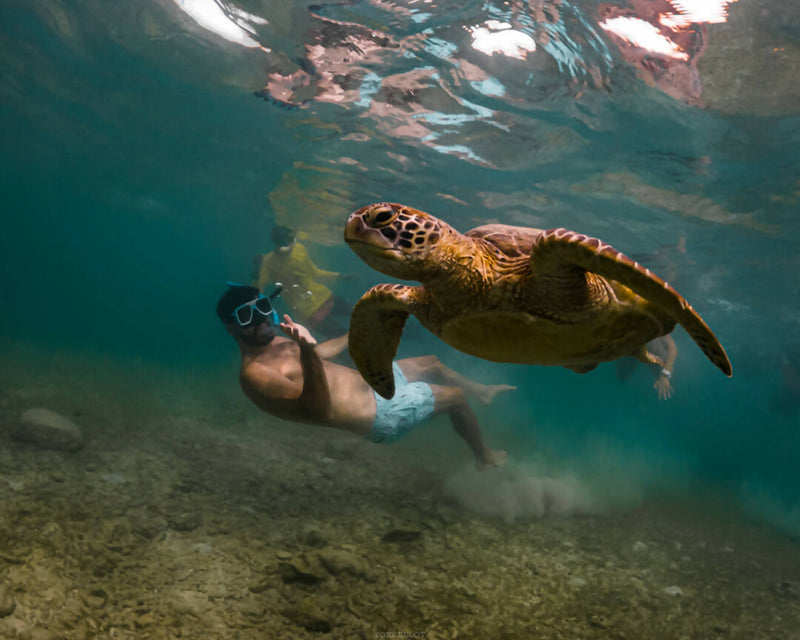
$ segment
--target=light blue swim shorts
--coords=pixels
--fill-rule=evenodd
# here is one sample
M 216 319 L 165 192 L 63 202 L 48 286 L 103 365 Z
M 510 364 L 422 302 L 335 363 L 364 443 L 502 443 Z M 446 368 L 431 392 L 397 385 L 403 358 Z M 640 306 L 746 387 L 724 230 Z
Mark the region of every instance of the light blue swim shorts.
M 366 438 L 377 443 L 387 443 L 399 440 L 416 425 L 432 416 L 434 409 L 434 397 L 432 389 L 427 383 L 421 382 L 409 383 L 397 363 L 393 363 L 393 369 L 396 391 L 392 399 L 388 400 L 375 393 L 376 405 L 376 414 L 372 430 L 366 434 Z

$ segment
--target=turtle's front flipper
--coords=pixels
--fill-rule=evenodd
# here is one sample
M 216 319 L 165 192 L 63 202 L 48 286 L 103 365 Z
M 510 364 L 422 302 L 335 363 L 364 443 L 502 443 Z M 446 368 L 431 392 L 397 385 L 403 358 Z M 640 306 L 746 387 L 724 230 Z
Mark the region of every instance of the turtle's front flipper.
M 404 325 L 418 300 L 421 288 L 396 284 L 379 284 L 368 290 L 357 303 L 352 311 L 349 334 L 349 353 L 361 375 L 374 390 L 385 398 L 392 398 L 395 392 L 395 388 L 392 363 L 397 351 Z
M 728 376 L 732 376 L 732 368 L 726 352 L 708 326 L 683 297 L 673 288 L 653 273 L 602 241 L 564 229 L 553 229 L 543 232 L 533 243 L 532 260 L 538 270 L 545 271 L 572 266 L 576 266 L 627 286 L 637 294 L 661 307 L 679 323 L 713 363 Z

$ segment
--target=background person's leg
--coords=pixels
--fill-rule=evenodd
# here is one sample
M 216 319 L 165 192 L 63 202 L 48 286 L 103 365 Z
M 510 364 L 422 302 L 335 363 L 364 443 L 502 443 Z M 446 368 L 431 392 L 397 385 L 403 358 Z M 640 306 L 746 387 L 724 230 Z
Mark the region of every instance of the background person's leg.
M 471 396 L 475 397 L 484 404 L 490 403 L 498 393 L 515 389 L 517 388 L 509 385 L 487 385 L 476 382 L 463 376 L 446 366 L 435 355 L 430 355 L 399 360 L 397 362 L 409 382 L 422 381 L 442 385 L 458 387 Z

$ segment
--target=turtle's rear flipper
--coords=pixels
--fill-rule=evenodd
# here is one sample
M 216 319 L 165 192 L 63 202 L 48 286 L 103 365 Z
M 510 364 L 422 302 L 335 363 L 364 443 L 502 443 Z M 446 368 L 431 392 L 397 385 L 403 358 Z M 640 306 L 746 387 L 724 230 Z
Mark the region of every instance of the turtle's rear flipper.
M 545 231 L 535 240 L 531 259 L 539 272 L 576 266 L 627 286 L 638 295 L 660 306 L 680 324 L 714 364 L 728 376 L 732 376 L 732 367 L 725 350 L 708 326 L 685 299 L 673 288 L 654 274 L 601 240 L 560 228 Z
M 415 300 L 414 294 L 419 288 L 405 285 L 379 284 L 367 291 L 357 303 L 352 311 L 349 334 L 349 353 L 361 375 L 372 388 L 383 397 L 388 399 L 394 397 L 395 387 L 392 363 L 398 348 L 404 325 L 410 313 L 410 309 Z

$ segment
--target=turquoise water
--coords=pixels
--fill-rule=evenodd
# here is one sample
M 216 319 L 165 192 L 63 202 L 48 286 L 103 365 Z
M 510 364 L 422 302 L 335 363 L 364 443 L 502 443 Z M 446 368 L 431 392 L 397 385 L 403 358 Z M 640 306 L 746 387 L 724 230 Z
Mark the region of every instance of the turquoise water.
M 671 401 L 658 401 L 647 370 L 619 383 L 612 363 L 581 376 L 566 370 L 485 363 L 456 352 L 412 324 L 400 348 L 404 355 L 431 353 L 483 380 L 517 384 L 518 392 L 481 415 L 487 430 L 501 426 L 515 457 L 546 453 L 580 468 L 614 465 L 653 489 L 722 490 L 759 516 L 793 533 L 800 532 L 800 388 L 800 315 L 798 238 L 800 110 L 800 9 L 792 2 L 748 0 L 727 4 L 727 19 L 688 21 L 680 32 L 654 26 L 646 9 L 681 18 L 680 4 L 636 2 L 628 9 L 593 3 L 524 3 L 361 3 L 306 6 L 293 2 L 240 2 L 251 15 L 233 42 L 200 25 L 188 10 L 203 3 L 136 2 L 117 7 L 85 0 L 0 7 L 3 230 L 0 236 L 0 328 L 5 339 L 201 368 L 229 362 L 234 348 L 212 311 L 225 279 L 247 280 L 253 255 L 269 251 L 272 221 L 303 227 L 312 256 L 325 268 L 359 274 L 356 282 L 337 285 L 337 292 L 352 304 L 369 285 L 387 280 L 361 263 L 339 239 L 350 210 L 377 200 L 399 201 L 440 216 L 461 231 L 488 221 L 547 228 L 561 226 L 602 238 L 667 278 L 701 313 L 729 352 L 735 373 L 729 381 L 714 368 L 680 328 L 674 333 L 680 350 Z M 661 34 L 652 47 L 673 43 L 671 57 L 628 44 L 610 31 L 611 19 L 622 15 Z M 524 47 L 490 55 L 480 50 L 483 34 Z M 236 5 L 220 1 L 230 24 Z

